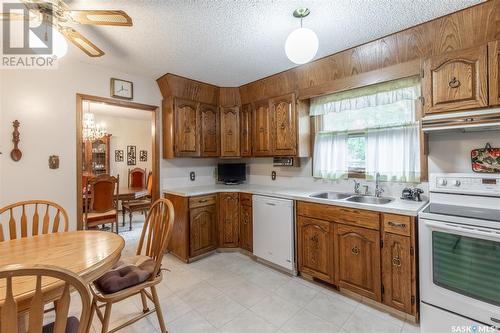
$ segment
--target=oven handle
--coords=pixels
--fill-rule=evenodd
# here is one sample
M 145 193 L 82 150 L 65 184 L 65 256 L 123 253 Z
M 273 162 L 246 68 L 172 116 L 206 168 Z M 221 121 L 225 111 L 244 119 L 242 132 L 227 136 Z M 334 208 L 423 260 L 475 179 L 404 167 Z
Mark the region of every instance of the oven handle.
M 438 229 L 446 230 L 451 231 L 468 232 L 466 233 L 470 235 L 483 236 L 487 236 L 485 237 L 500 239 L 500 232 L 490 231 L 492 232 L 482 231 L 478 230 L 477 228 L 469 227 L 461 227 L 453 226 L 449 224 L 445 223 L 438 223 L 430 221 L 425 221 L 426 226 L 434 227 Z

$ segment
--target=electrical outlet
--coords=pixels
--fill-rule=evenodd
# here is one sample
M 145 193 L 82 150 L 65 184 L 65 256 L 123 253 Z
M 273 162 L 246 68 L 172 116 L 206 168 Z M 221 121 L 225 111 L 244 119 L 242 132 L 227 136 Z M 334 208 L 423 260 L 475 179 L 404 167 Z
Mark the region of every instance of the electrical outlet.
M 191 171 L 190 174 L 190 179 L 191 181 L 195 181 L 196 176 L 194 171 Z
M 271 178 L 273 181 L 276 180 L 276 171 L 273 170 L 271 173 Z

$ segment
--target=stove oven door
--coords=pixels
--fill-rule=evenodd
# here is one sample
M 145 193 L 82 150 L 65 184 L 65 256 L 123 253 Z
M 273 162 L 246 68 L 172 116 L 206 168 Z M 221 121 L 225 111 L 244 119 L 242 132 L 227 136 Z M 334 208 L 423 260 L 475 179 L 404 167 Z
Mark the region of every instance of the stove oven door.
M 424 302 L 489 325 L 500 327 L 500 230 L 479 228 L 447 222 L 441 222 L 425 219 L 420 219 L 419 225 L 420 276 L 421 300 Z

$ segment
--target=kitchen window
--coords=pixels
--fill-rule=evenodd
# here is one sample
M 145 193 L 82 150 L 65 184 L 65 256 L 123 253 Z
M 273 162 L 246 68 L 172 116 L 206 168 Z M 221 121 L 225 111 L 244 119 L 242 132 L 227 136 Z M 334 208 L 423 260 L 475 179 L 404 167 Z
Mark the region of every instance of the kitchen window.
M 420 83 L 419 78 L 414 77 L 319 97 L 311 99 L 311 113 L 316 129 L 313 160 L 313 176 L 317 178 L 334 179 L 345 179 L 351 176 L 373 179 L 379 172 L 383 181 L 420 182 L 420 150 L 419 125 L 416 114 L 417 100 L 420 95 Z

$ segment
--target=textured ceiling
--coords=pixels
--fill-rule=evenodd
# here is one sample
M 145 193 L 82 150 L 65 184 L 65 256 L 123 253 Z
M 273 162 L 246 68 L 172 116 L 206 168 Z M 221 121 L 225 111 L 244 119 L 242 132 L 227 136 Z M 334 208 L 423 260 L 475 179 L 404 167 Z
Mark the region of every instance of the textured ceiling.
M 238 86 L 296 66 L 285 57 L 284 46 L 287 35 L 300 24 L 291 14 L 296 7 L 306 6 L 311 9 L 311 15 L 304 20 L 304 26 L 312 29 L 317 33 L 319 40 L 318 58 L 361 44 L 475 4 L 481 0 L 307 0 L 301 1 L 249 0 L 66 0 L 72 9 L 123 9 L 133 18 L 134 27 L 109 27 L 81 26 L 77 28 L 106 52 L 104 57 L 97 59 L 89 59 L 71 45 L 70 55 L 79 57 L 83 61 L 110 67 L 131 73 L 144 75 L 155 79 L 168 72 L 222 86 Z

